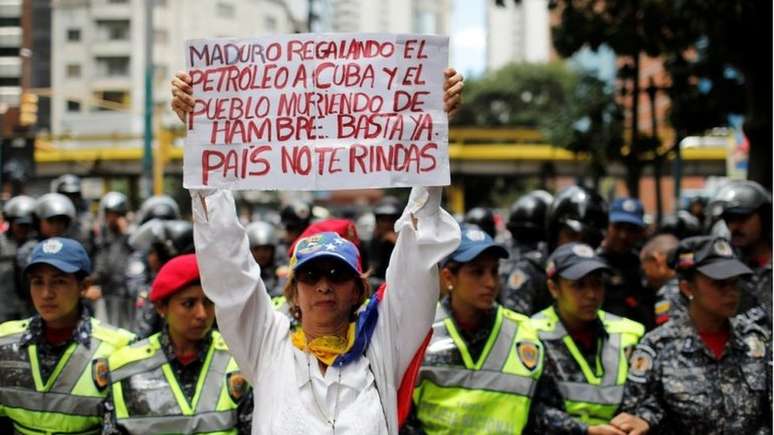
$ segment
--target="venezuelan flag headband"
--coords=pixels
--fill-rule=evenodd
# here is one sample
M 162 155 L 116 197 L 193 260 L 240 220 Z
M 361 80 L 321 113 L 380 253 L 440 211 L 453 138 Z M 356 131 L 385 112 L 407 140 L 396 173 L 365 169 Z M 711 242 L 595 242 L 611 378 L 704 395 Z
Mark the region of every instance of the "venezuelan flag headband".
M 378 319 L 378 306 L 383 298 L 384 293 L 383 288 L 370 298 L 364 309 L 359 310 L 356 322 L 350 325 L 347 340 L 342 340 L 337 337 L 320 337 L 308 343 L 301 327 L 292 333 L 291 339 L 294 345 L 304 351 L 309 351 L 326 364 L 340 367 L 356 360 L 366 352 Z M 351 242 L 343 238 L 335 232 L 323 232 L 302 239 L 297 243 L 290 259 L 289 266 L 292 273 L 305 264 L 314 259 L 323 258 L 332 258 L 341 261 L 351 268 L 359 276 L 363 272 L 358 248 Z

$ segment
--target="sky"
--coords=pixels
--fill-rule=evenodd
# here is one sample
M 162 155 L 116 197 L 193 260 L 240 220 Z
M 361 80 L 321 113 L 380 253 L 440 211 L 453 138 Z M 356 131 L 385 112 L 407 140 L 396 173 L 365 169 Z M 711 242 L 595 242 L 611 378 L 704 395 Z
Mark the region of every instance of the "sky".
M 468 78 L 482 73 L 486 66 L 486 31 L 485 27 L 486 15 L 485 2 L 490 0 L 453 0 L 453 11 L 450 30 L 450 62 L 454 68 L 461 72 Z

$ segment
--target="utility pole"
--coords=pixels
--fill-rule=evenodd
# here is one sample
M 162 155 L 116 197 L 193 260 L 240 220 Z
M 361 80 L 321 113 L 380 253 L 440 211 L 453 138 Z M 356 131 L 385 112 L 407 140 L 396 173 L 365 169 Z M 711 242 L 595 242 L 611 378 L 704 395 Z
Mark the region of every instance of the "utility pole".
M 662 169 L 662 156 L 658 154 L 659 146 L 654 146 L 654 177 L 655 185 L 656 207 L 656 220 L 655 222 L 657 227 L 661 225 L 663 213 L 662 191 L 661 187 Z M 651 121 L 652 139 L 654 144 L 658 143 L 658 138 L 656 104 L 656 96 L 658 89 L 655 84 L 654 77 L 650 75 L 648 87 L 646 89 L 649 100 L 651 112 Z
M 153 9 L 155 5 L 155 0 L 145 0 L 145 74 L 144 78 L 145 82 L 144 130 L 144 143 L 143 166 L 140 193 L 143 199 L 150 197 L 152 193 L 153 165 L 153 151 L 152 147 L 153 137 L 153 74 L 154 70 L 153 59 L 153 44 L 154 40 L 153 25 Z

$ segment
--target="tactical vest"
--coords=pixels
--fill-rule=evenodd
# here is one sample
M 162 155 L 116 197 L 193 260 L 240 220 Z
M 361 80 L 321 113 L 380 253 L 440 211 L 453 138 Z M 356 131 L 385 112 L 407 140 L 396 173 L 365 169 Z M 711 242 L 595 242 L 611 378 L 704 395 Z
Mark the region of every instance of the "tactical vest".
M 185 433 L 236 434 L 238 398 L 232 398 L 229 389 L 229 382 L 234 382 L 233 376 L 239 376 L 244 381 L 222 337 L 217 331 L 212 331 L 212 343 L 207 351 L 191 403 L 186 398 L 161 347 L 158 334 L 127 347 L 111 356 L 109 362 L 111 373 L 112 395 L 117 425 L 130 434 Z
M 627 377 L 628 367 L 628 359 L 627 350 L 632 350 L 644 333 L 644 326 L 636 322 L 599 310 L 598 315 L 609 338 L 603 342 L 598 351 L 595 363 L 595 371 L 591 368 L 573 340 L 560 321 L 553 307 L 549 307 L 533 316 L 531 322 L 542 341 L 561 340 L 564 344 L 580 368 L 586 381 L 582 383 L 557 380 L 557 386 L 563 398 L 566 412 L 589 425 L 606 424 L 613 418 L 623 398 L 623 387 Z
M 536 333 L 530 326 L 527 317 L 498 306 L 492 331 L 478 360 L 474 362 L 454 323 L 443 308 L 439 305 L 433 327 L 433 337 L 427 349 L 425 363 L 420 370 L 414 395 L 417 416 L 427 434 L 457 434 L 461 433 L 520 434 L 527 422 L 532 397 L 542 369 L 543 350 Z M 465 366 L 433 365 L 431 356 L 435 353 L 444 354 L 455 348 L 461 353 Z
M 96 387 L 92 375 L 92 361 L 97 358 L 105 358 L 131 341 L 135 337 L 130 332 L 102 324 L 92 317 L 90 345 L 89 349 L 77 342 L 72 342 L 61 357 L 47 380 L 42 379 L 38 358 L 37 345 L 31 344 L 25 348 L 20 348 L 19 341 L 29 325 L 30 319 L 3 323 L 0 327 L 0 415 L 11 419 L 18 434 L 98 434 L 101 428 L 102 416 L 101 404 L 107 392 Z

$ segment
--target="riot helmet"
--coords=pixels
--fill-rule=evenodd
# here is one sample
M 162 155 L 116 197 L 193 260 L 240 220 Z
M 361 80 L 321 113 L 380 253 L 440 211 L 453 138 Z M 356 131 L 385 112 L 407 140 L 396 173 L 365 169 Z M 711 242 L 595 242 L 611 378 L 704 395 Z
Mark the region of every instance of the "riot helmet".
M 658 232 L 662 234 L 670 234 L 681 240 L 685 238 L 702 235 L 702 225 L 696 217 L 687 210 L 679 210 L 677 213 L 670 215 L 664 217 L 660 226 Z
M 190 253 L 194 251 L 193 226 L 190 222 L 183 220 L 170 220 L 152 219 L 139 227 L 132 235 L 129 239 L 129 243 L 132 248 L 139 251 L 148 252 L 152 249 L 157 253 L 162 264 L 170 259 L 179 255 Z
M 116 213 L 120 215 L 125 215 L 129 210 L 129 205 L 128 198 L 123 193 L 112 191 L 105 194 L 100 201 L 100 209 L 103 213 L 110 212 Z
M 247 232 L 250 247 L 253 248 L 257 246 L 276 246 L 279 242 L 279 235 L 276 228 L 272 225 L 268 223 L 259 221 L 250 223 L 245 229 L 246 234 Z
M 474 207 L 467 212 L 464 218 L 464 223 L 478 226 L 482 230 L 494 238 L 497 236 L 495 216 L 491 209 L 482 207 Z
M 143 224 L 153 219 L 168 220 L 175 220 L 180 219 L 181 216 L 179 206 L 173 198 L 167 195 L 156 195 L 145 200 L 142 204 L 139 211 L 140 220 L 140 224 Z
M 68 195 L 81 195 L 81 178 L 73 174 L 64 174 L 52 181 L 51 186 L 51 192 L 53 192 Z
M 30 196 L 24 195 L 20 195 L 12 198 L 5 203 L 3 207 L 3 215 L 4 219 L 10 222 L 14 222 L 20 224 L 34 224 L 34 220 L 36 205 L 36 200 Z
M 604 232 L 608 224 L 608 204 L 597 192 L 577 185 L 568 187 L 557 194 L 548 210 L 547 219 L 547 238 L 551 249 L 555 249 L 559 241 L 560 231 L 565 228 L 569 230 L 577 236 L 576 240 L 586 243 L 595 248 L 599 246 L 604 236 Z
M 58 193 L 46 193 L 36 200 L 35 213 L 39 219 L 49 219 L 58 216 L 62 216 L 68 218 L 71 222 L 76 216 L 76 210 L 72 201 L 65 195 Z
M 511 205 L 507 227 L 514 239 L 539 241 L 544 239 L 545 235 L 546 219 L 547 212 L 553 200 L 553 196 L 548 192 L 541 190 L 535 190 L 521 197 Z

